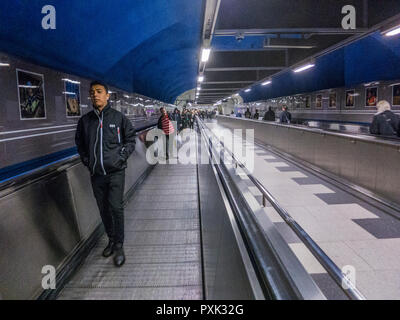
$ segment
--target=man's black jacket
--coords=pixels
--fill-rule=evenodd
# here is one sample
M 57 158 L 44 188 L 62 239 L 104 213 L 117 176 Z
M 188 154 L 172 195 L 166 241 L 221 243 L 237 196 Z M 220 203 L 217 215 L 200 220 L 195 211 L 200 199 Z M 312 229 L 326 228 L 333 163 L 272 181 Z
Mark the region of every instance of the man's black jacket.
M 399 117 L 390 110 L 387 110 L 383 112 L 376 114 L 373 118 L 373 120 L 370 126 L 370 133 L 372 134 L 388 136 L 397 136 L 400 131 L 400 121 Z
M 103 175 L 125 169 L 128 166 L 126 162 L 128 158 L 135 149 L 135 131 L 129 119 L 120 112 L 107 105 L 100 114 L 97 110 L 93 110 L 80 118 L 78 124 L 75 139 L 76 145 L 82 161 L 89 169 L 92 175 L 97 174 Z

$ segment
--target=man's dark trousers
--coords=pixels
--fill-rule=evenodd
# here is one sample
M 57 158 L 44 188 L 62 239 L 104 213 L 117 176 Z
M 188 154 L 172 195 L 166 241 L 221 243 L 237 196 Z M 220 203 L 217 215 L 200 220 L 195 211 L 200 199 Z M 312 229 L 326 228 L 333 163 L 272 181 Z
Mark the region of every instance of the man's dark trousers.
M 110 240 L 115 243 L 124 243 L 124 216 L 123 201 L 125 178 L 125 170 L 115 172 L 105 175 L 94 175 L 91 177 L 92 187 L 106 232 Z

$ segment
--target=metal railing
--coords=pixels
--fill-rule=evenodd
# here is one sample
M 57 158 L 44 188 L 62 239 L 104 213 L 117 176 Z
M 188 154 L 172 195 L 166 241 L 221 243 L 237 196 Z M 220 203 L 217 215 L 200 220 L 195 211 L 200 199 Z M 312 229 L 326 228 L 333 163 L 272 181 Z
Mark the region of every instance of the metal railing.
M 282 218 L 303 242 L 310 251 L 333 279 L 339 287 L 346 295 L 348 297 L 353 300 L 364 300 L 366 299 L 358 289 L 354 285 L 351 281 L 330 258 L 307 233 L 290 215 L 278 202 L 266 188 L 259 182 L 235 156 L 232 152 L 225 147 L 224 143 L 220 141 L 216 135 L 207 127 L 201 124 L 202 127 L 210 132 L 223 148 L 232 158 L 236 168 L 239 166 L 258 189 L 261 193 L 263 198 L 262 197 L 263 206 L 266 207 L 266 202 L 267 200 Z M 347 289 L 344 288 L 345 285 Z
M 323 295 L 289 247 L 283 240 L 273 225 L 272 230 L 277 233 L 271 234 L 267 237 L 262 226 L 259 223 L 247 200 L 242 199 L 240 190 L 232 186 L 228 181 L 232 181 L 231 174 L 224 163 L 219 164 L 211 162 L 215 167 L 226 192 L 233 210 L 241 227 L 259 274 L 259 278 L 266 295 L 274 299 L 324 299 Z M 215 150 L 215 146 L 210 136 L 206 134 L 205 127 L 197 117 L 200 130 L 202 134 L 212 161 Z

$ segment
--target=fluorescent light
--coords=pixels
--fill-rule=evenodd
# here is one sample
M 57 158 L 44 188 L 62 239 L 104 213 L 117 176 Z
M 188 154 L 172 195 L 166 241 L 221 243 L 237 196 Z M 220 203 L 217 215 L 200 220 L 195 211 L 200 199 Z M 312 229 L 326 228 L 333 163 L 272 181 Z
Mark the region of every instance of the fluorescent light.
M 203 48 L 201 61 L 203 62 L 207 62 L 209 58 L 211 50 L 211 48 L 205 49 L 207 48 Z
M 245 92 L 250 92 L 252 90 L 250 89 L 246 89 Z
M 370 82 L 372 83 L 367 83 L 363 85 L 366 87 L 374 85 L 378 85 L 381 83 L 379 82 Z
M 64 78 L 64 79 L 61 80 L 64 81 L 76 84 L 80 84 L 80 82 L 78 81 L 76 81 Z
M 198 82 L 203 82 L 204 80 L 204 76 L 199 76 L 198 78 Z
M 63 94 L 76 95 L 76 93 L 72 92 L 70 92 L 64 91 Z
M 273 81 L 269 80 L 267 81 L 263 83 L 262 82 L 262 86 L 263 86 L 273 83 L 271 82 Z
M 309 69 L 315 66 L 315 64 L 311 63 L 308 64 L 303 66 L 302 66 L 294 70 L 295 73 L 301 72 Z
M 201 87 L 197 87 L 197 90 L 200 91 L 201 89 Z
M 0 63 L 0 67 L 7 67 L 11 65 L 8 63 Z
M 386 36 L 391 37 L 389 36 L 394 36 L 400 34 L 400 26 L 397 26 L 397 27 L 391 30 L 386 32 L 385 35 Z
M 23 88 L 30 88 L 34 89 L 35 88 L 39 88 L 39 86 L 25 85 L 18 85 L 18 87 Z

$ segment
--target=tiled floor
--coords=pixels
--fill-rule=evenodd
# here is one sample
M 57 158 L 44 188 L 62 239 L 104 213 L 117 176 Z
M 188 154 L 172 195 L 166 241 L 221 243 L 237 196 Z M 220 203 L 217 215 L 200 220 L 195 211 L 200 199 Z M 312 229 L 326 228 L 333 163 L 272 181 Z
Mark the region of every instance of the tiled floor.
M 254 175 L 336 264 L 340 268 L 352 265 L 355 269 L 355 285 L 367 299 L 400 299 L 400 221 L 390 216 L 376 208 L 336 187 L 328 182 L 317 177 L 261 147 L 247 143 L 248 146 L 254 149 Z M 279 215 L 271 208 L 264 208 L 265 213 L 275 224 L 294 252 L 327 297 L 331 299 L 341 299 L 346 298 L 330 279 L 325 270 L 287 226 Z M 248 186 L 257 199 L 261 199 L 260 193 L 248 179 Z M 206 124 L 216 133 L 223 128 L 214 122 Z

